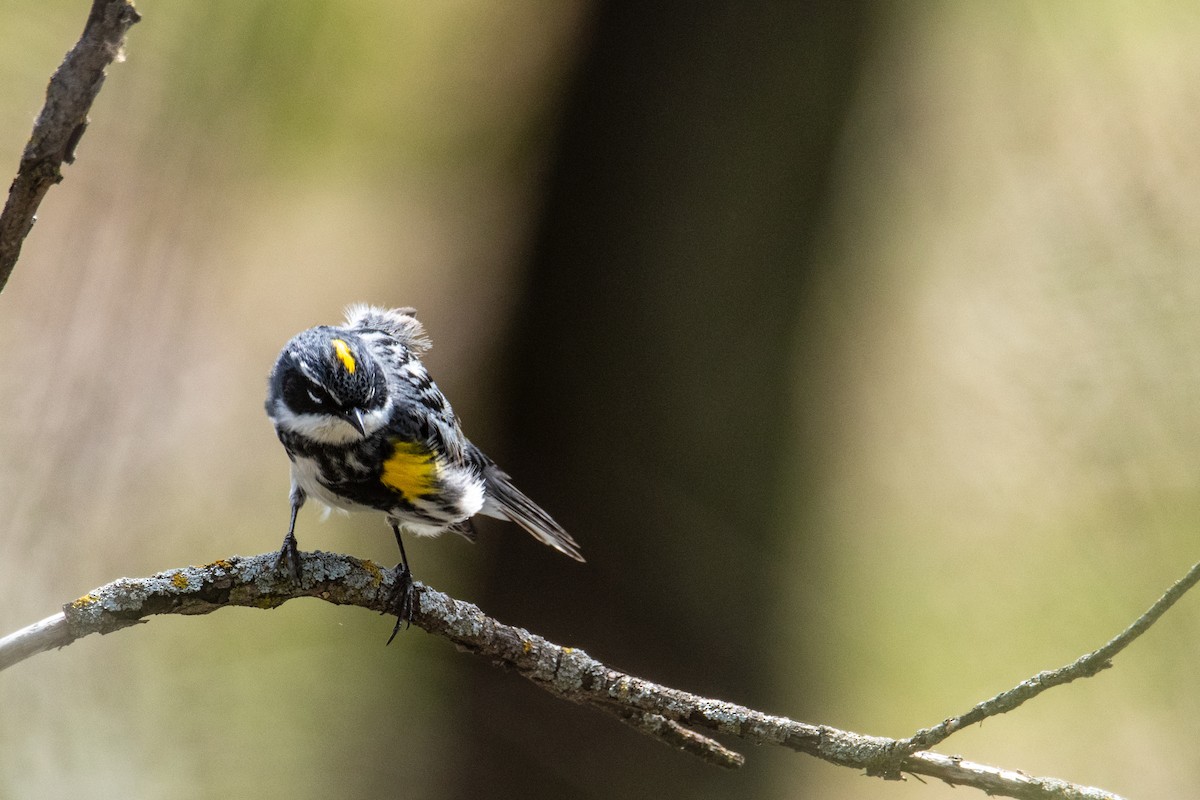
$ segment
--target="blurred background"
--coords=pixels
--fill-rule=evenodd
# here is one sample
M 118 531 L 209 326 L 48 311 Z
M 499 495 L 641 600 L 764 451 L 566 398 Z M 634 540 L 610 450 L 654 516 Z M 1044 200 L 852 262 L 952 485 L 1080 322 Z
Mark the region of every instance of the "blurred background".
M 483 522 L 476 547 L 452 536 L 408 545 L 416 576 L 495 615 L 648 678 L 803 720 L 900 737 L 1103 644 L 1198 559 L 1200 405 L 1200 152 L 1200 13 L 1186 4 L 748 2 L 653 8 L 631 2 L 141 2 L 124 63 L 112 67 L 73 166 L 48 196 L 0 306 L 0 633 L 12 632 L 108 580 L 277 548 L 287 523 L 287 461 L 261 409 L 266 375 L 282 343 L 303 327 L 337 321 L 348 302 L 417 306 L 436 345 L 427 362 L 474 438 L 577 537 L 589 561 L 577 565 L 504 524 Z M 412 629 L 385 649 L 392 620 L 315 601 L 151 622 L 29 660 L 0 675 L 0 797 L 521 798 L 943 798 L 971 793 L 916 781 L 885 783 L 793 753 L 753 747 L 743 770 L 723 773 Z M 1200 779 L 1199 604 L 1190 596 L 1104 673 L 952 737 L 942 751 L 1143 798 L 1186 797 Z M 0 162 L 13 174 L 49 77 L 80 32 L 89 4 L 0 1 Z M 379 517 L 332 517 L 304 509 L 299 543 L 395 563 L 395 543 Z

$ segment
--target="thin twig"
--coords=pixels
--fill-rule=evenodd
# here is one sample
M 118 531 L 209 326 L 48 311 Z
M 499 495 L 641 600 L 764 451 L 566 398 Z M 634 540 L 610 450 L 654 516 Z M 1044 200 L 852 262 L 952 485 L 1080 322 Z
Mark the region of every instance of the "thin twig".
M 675 748 L 727 768 L 740 766 L 744 759 L 712 738 L 709 733 L 738 737 L 752 743 L 780 745 L 883 778 L 897 778 L 904 774 L 926 776 L 1000 795 L 1031 800 L 1121 800 L 1112 793 L 1051 778 L 1042 778 L 924 750 L 906 753 L 912 741 L 870 736 L 821 725 L 812 725 L 716 699 L 706 698 L 613 670 L 581 650 L 553 643 L 524 629 L 506 625 L 485 615 L 478 607 L 418 583 L 419 605 L 412 624 L 517 672 L 552 694 L 608 712 L 636 729 Z M 298 584 L 274 569 L 276 553 L 226 559 L 200 567 L 181 568 L 140 579 L 121 578 L 65 605 L 62 613 L 0 639 L 0 670 L 40 652 L 65 645 L 92 633 L 110 633 L 158 614 L 205 614 L 229 605 L 273 608 L 294 597 L 317 597 L 332 603 L 386 612 L 393 583 L 393 572 L 348 556 L 316 552 L 302 554 L 302 579 Z M 1200 577 L 1199 564 L 1141 618 L 1106 646 L 1082 659 L 1089 667 L 1066 666 L 1075 679 L 1092 673 L 1149 626 Z
M 897 755 L 904 755 L 935 746 L 958 730 L 992 716 L 1008 712 L 1050 688 L 1094 675 L 1112 666 L 1112 659 L 1149 628 L 1190 589 L 1200 581 L 1200 563 L 1196 563 L 1189 572 L 1166 591 L 1150 608 L 1123 631 L 1100 648 L 1060 668 L 1043 671 L 999 694 L 978 704 L 962 715 L 950 718 L 932 727 L 919 730 L 911 737 L 902 741 Z
M 62 180 L 61 164 L 73 162 L 75 149 L 86 128 L 88 112 L 104 81 L 106 68 L 120 57 L 126 33 L 140 18 L 132 3 L 127 0 L 94 0 L 82 35 L 50 80 L 45 101 L 24 151 L 4 208 L 0 215 L 0 292 L 4 287 L 19 256 L 24 240 L 32 229 L 38 207 L 49 188 Z

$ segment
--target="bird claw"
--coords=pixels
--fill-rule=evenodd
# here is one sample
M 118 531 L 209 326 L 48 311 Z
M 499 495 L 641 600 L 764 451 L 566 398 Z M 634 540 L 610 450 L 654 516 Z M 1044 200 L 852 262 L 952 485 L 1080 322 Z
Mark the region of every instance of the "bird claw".
M 414 612 L 417 610 L 417 594 L 411 572 L 405 564 L 400 564 L 395 567 L 393 585 L 385 609 L 382 614 L 394 614 L 397 618 L 395 626 L 386 644 L 390 645 L 393 640 L 400 630 L 402 625 L 406 628 L 410 626 Z
M 301 562 L 296 540 L 290 531 L 285 537 L 275 563 L 275 569 L 290 575 L 297 585 L 301 582 L 302 573 Z

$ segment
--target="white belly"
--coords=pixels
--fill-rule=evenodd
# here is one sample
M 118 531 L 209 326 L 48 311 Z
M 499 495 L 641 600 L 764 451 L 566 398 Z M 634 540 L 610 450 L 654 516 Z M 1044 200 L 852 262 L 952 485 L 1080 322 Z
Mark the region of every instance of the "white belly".
M 330 507 L 350 511 L 367 511 L 376 509 L 354 503 L 331 492 L 317 479 L 318 469 L 317 463 L 313 460 L 297 456 L 292 462 L 291 471 L 293 482 L 303 490 L 309 498 L 317 500 Z

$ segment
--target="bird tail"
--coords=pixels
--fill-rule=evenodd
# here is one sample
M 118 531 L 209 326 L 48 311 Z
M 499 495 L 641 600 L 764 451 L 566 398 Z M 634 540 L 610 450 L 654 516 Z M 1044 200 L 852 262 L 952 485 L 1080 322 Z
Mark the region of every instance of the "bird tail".
M 485 468 L 486 500 L 481 513 L 514 522 L 539 541 L 580 562 L 585 560 L 576 541 L 551 516 L 513 485 L 509 476 L 493 464 Z

